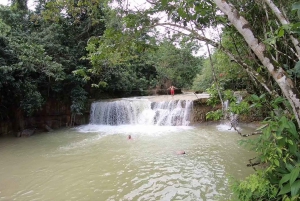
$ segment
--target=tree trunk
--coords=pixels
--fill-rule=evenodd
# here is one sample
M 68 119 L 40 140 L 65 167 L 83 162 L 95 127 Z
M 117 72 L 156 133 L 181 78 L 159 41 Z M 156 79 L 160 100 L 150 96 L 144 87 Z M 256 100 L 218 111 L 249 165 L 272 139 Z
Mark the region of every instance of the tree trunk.
M 228 19 L 233 25 L 237 30 L 244 38 L 247 43 L 259 59 L 263 65 L 267 68 L 269 72 L 280 87 L 282 92 L 292 106 L 295 117 L 297 121 L 299 128 L 300 126 L 300 96 L 298 90 L 294 86 L 292 80 L 288 78 L 286 72 L 279 66 L 272 62 L 271 58 L 267 53 L 265 45 L 256 38 L 253 33 L 248 22 L 245 18 L 241 16 L 237 10 L 233 5 L 229 4 L 224 0 L 214 0 L 217 6 L 223 13 L 227 15 Z

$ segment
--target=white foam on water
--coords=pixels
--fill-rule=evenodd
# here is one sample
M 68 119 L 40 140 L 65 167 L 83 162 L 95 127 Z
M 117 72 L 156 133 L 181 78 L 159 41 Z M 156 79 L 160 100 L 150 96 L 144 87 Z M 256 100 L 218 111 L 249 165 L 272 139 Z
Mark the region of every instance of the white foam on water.
M 221 131 L 236 132 L 233 127 L 232 129 L 231 126 L 226 124 L 220 124 L 215 127 L 220 131 Z M 239 130 L 241 130 L 241 128 L 239 127 L 236 128 Z
M 177 132 L 181 132 L 184 130 L 189 130 L 195 128 L 191 126 L 166 126 L 146 125 L 120 125 L 116 126 L 104 125 L 89 124 L 87 125 L 80 126 L 75 128 L 78 132 L 85 133 L 98 133 L 102 135 L 122 134 L 126 135 L 131 134 L 137 134 L 156 135 L 160 135 L 164 134 Z

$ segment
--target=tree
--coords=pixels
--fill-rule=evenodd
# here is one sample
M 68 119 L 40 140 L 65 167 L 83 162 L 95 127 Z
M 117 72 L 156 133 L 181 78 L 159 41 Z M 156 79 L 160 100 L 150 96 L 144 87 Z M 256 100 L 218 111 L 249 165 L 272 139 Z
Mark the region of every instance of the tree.
M 220 85 L 223 89 L 242 90 L 247 89 L 248 92 L 253 92 L 253 90 L 249 84 L 251 82 L 249 79 L 245 70 L 235 63 L 231 61 L 229 57 L 221 51 L 217 50 L 212 56 L 212 58 L 215 68 L 218 80 Z M 200 91 L 204 92 L 206 89 L 210 88 L 213 82 L 213 78 L 212 71 L 209 59 L 206 59 L 204 63 L 203 68 L 201 72 L 197 74 L 197 78 L 193 81 L 193 89 L 196 91 Z
M 44 103 L 44 99 L 41 93 L 41 90 L 44 86 L 45 80 L 57 79 L 58 80 L 63 78 L 62 66 L 56 62 L 48 55 L 47 55 L 43 46 L 37 43 L 31 42 L 29 34 L 23 36 L 24 30 L 28 32 L 28 28 L 22 28 L 26 22 L 26 18 L 23 17 L 23 13 L 14 13 L 5 7 L 1 7 L 0 14 L 4 22 L 11 23 L 12 27 L 5 23 L 3 27 L 9 27 L 7 34 L 1 37 L 1 69 L 1 77 L 2 77 L 0 86 L 1 96 L 0 100 L 1 108 L 5 109 L 2 114 L 1 118 L 7 119 L 10 110 L 14 107 L 21 108 L 29 115 L 41 108 Z M 17 20 L 19 20 L 20 26 L 14 26 Z
M 157 73 L 157 77 L 159 84 L 165 87 L 169 87 L 171 83 L 178 88 L 191 88 L 193 79 L 194 79 L 197 72 L 199 72 L 202 66 L 202 57 L 198 58 L 193 55 L 192 51 L 199 47 L 193 42 L 188 42 L 188 40 L 184 40 L 179 44 L 179 48 L 174 45 L 174 41 L 166 39 L 159 43 L 156 51 L 152 51 L 151 53 L 146 53 L 147 58 L 149 63 L 150 61 L 154 67 L 155 66 Z
M 87 92 L 90 88 L 90 83 L 73 72 L 77 70 L 86 70 L 90 68 L 90 63 L 86 60 L 81 58 L 87 54 L 85 49 L 87 42 L 91 36 L 98 36 L 102 34 L 105 28 L 104 22 L 100 18 L 104 15 L 99 8 L 93 18 L 85 12 L 72 12 L 66 9 L 64 13 L 55 13 L 57 21 L 50 20 L 46 17 L 55 12 L 50 10 L 52 1 L 39 1 L 38 4 L 39 9 L 35 11 L 30 11 L 23 6 L 23 10 L 15 9 L 15 6 L 22 2 L 26 5 L 26 1 L 13 1 L 11 7 L 0 6 L 0 12 L 1 20 L 0 24 L 1 34 L 0 52 L 1 56 L 0 65 L 1 76 L 0 85 L 0 101 L 1 119 L 14 121 L 15 110 L 20 110 L 27 115 L 31 115 L 40 110 L 47 100 L 56 99 L 70 105 L 70 109 L 73 114 L 81 114 L 85 108 L 84 105 L 88 97 Z M 72 4 L 76 7 L 80 7 L 84 10 L 87 4 Z M 97 18 L 98 22 L 94 22 Z
M 262 42 L 260 42 L 251 29 L 248 21 L 242 16 L 239 13 L 234 6 L 220 0 L 215 0 L 216 5 L 219 7 L 222 12 L 228 16 L 228 19 L 244 38 L 247 43 L 263 65 L 267 68 L 270 74 L 274 79 L 281 89 L 282 92 L 289 102 L 293 109 L 294 114 L 299 127 L 300 125 L 300 95 L 298 89 L 294 86 L 293 82 L 289 77 L 285 70 L 272 59 L 266 48 L 266 45 Z
M 266 163 L 267 167 L 260 176 L 256 173 L 250 185 L 268 183 L 272 186 L 262 190 L 259 185 L 255 186 L 237 187 L 238 191 L 241 195 L 249 193 L 248 189 L 257 189 L 247 197 L 240 196 L 241 199 L 275 199 L 277 195 L 283 199 L 297 199 L 299 195 L 299 166 L 297 162 L 300 158 L 297 149 L 299 142 L 300 110 L 299 92 L 296 86 L 299 84 L 298 69 L 299 50 L 297 35 L 298 21 L 292 14 L 291 10 L 293 1 L 288 1 L 279 7 L 274 5 L 280 5 L 281 1 L 259 1 L 233 0 L 229 1 L 219 0 L 204 1 L 200 0 L 192 1 L 157 0 L 148 0 L 149 8 L 143 11 L 139 10 L 135 11 L 127 9 L 123 12 L 122 19 L 131 19 L 131 26 L 123 26 L 127 33 L 134 29 L 136 34 L 139 30 L 148 31 L 158 26 L 162 26 L 171 31 L 202 41 L 213 46 L 226 54 L 233 61 L 245 69 L 253 83 L 259 84 L 269 95 L 253 96 L 251 101 L 255 107 L 268 103 L 267 98 L 269 98 L 270 120 L 266 122 L 267 126 L 263 129 L 263 133 L 255 145 L 259 154 L 260 162 Z M 216 38 L 209 38 L 204 35 L 204 28 L 211 27 L 222 27 L 225 34 L 229 32 L 236 35 L 235 47 L 222 43 L 223 35 Z M 169 21 L 163 21 L 158 18 L 151 17 L 160 12 L 167 13 Z M 294 4 L 294 10 L 299 11 L 296 3 Z M 258 178 L 262 178 L 263 182 L 258 183 Z M 118 50 L 118 44 L 113 48 Z M 130 47 L 130 43 L 125 46 Z

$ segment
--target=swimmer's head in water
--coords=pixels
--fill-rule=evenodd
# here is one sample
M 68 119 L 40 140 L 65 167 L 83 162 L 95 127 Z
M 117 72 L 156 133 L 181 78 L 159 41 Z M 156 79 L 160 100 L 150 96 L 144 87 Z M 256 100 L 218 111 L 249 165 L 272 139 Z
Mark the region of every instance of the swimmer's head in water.
M 186 152 L 182 150 L 180 151 L 175 152 L 179 155 L 187 154 L 186 153 Z

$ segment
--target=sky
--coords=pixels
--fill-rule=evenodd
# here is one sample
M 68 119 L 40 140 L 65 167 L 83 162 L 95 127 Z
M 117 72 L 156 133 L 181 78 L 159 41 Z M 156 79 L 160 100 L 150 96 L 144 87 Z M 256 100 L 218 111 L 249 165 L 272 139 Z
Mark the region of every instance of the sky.
M 33 4 L 34 0 L 29 0 L 28 3 L 28 8 L 30 9 L 34 9 L 34 2 Z M 5 5 L 9 5 L 9 0 L 0 0 L 0 4 Z
M 8 1 L 6 0 L 0 0 L 0 4 L 5 5 L 9 4 L 8 3 Z

